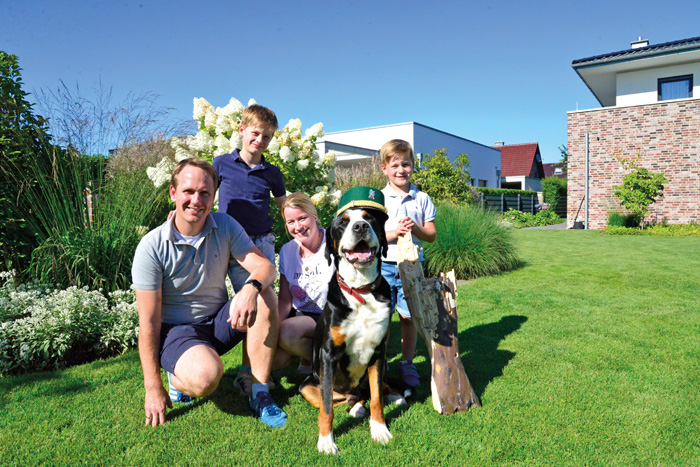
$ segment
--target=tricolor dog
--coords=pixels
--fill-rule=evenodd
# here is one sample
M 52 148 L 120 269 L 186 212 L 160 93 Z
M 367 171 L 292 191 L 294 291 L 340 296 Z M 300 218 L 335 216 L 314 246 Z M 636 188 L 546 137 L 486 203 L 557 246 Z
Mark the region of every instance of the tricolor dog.
M 392 437 L 384 420 L 383 384 L 386 365 L 386 343 L 391 313 L 389 285 L 380 273 L 381 257 L 388 247 L 383 226 L 387 218 L 382 192 L 368 187 L 354 187 L 346 192 L 341 199 L 336 217 L 326 232 L 326 255 L 329 261 L 335 261 L 336 272 L 329 286 L 327 302 L 315 329 L 313 353 L 313 372 L 302 385 L 301 391 L 305 399 L 320 410 L 318 451 L 331 454 L 339 452 L 333 436 L 333 407 L 345 401 L 345 395 L 351 395 L 347 401 L 358 401 L 350 411 L 353 416 L 363 415 L 365 398 L 362 394 L 361 386 L 369 386 L 370 400 L 370 426 L 372 439 L 386 445 Z

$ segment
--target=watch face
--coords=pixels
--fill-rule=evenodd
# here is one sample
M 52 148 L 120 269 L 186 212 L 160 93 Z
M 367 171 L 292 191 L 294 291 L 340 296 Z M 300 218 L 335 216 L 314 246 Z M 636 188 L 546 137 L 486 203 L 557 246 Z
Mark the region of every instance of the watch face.
M 260 293 L 262 290 L 262 284 L 258 281 L 254 279 L 250 279 L 244 284 L 249 284 L 253 285 Z

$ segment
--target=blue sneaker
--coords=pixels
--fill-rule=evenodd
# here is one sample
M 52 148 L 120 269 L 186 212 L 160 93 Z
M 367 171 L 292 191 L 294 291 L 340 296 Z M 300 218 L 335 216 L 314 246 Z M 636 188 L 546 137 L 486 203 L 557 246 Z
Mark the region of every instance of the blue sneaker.
M 263 391 L 257 392 L 256 399 L 250 399 L 249 402 L 250 406 L 264 424 L 272 428 L 281 428 L 287 423 L 287 414 L 281 409 L 276 404 L 269 393 Z
M 171 373 L 168 372 L 169 394 L 170 400 L 173 402 L 179 402 L 185 404 L 190 404 L 196 399 L 183 393 L 177 389 L 172 385 L 171 378 Z

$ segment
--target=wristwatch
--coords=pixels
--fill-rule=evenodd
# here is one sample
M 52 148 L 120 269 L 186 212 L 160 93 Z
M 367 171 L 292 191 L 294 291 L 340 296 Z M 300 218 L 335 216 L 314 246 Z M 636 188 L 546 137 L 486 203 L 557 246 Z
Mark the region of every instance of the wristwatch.
M 261 293 L 263 288 L 261 283 L 257 280 L 253 279 L 248 279 L 243 285 L 250 284 L 257 289 L 258 293 Z

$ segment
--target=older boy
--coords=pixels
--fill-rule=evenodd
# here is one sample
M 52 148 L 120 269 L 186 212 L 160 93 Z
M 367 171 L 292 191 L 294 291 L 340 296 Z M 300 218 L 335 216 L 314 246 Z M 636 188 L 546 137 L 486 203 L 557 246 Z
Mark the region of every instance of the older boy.
M 275 428 L 284 426 L 288 417 L 272 399 L 264 382 L 268 380 L 277 340 L 278 328 L 277 298 L 271 287 L 276 275 L 274 267 L 253 244 L 238 223 L 225 214 L 211 212 L 219 176 L 211 165 L 201 159 L 187 159 L 178 163 L 171 177 L 170 196 L 176 206 L 175 215 L 145 236 L 138 245 L 133 262 L 132 273 L 139 316 L 139 351 L 144 375 L 146 424 L 155 427 L 166 422 L 166 407 L 172 407 L 172 390 L 177 392 L 176 400 L 185 401 L 182 396 L 205 397 L 215 390 L 223 374 L 223 366 L 220 356 L 235 346 L 247 332 L 254 380 L 258 387 L 250 399 L 250 405 L 264 424 Z M 233 300 L 229 300 L 224 282 L 231 258 L 249 272 L 249 279 Z M 161 381 L 160 366 L 167 371 L 171 388 L 170 398 Z
M 271 263 L 275 264 L 275 236 L 271 229 L 274 222 L 270 215 L 270 191 L 281 208 L 287 196 L 282 175 L 278 167 L 266 161 L 263 155 L 278 127 L 277 117 L 271 109 L 255 104 L 246 108 L 242 115 L 239 130 L 242 141 L 242 149 L 235 149 L 232 153 L 216 157 L 213 164 L 219 175 L 219 206 L 221 212 L 225 212 L 238 221 L 255 245 Z M 244 346 L 243 361 L 235 382 L 243 394 L 251 395 L 250 360 Z M 229 275 L 235 292 L 238 293 L 248 277 L 248 272 L 233 260 L 229 269 Z
M 385 143 L 380 150 L 383 173 L 388 177 L 388 183 L 382 191 L 389 218 L 385 225 L 388 247 L 387 255 L 382 264 L 382 274 L 390 284 L 392 293 L 392 304 L 400 315 L 402 353 L 401 372 L 404 383 L 412 389 L 420 384 L 420 377 L 413 363 L 417 338 L 417 331 L 411 320 L 411 316 L 406 303 L 397 265 L 397 240 L 400 235 L 410 233 L 413 241 L 419 247 L 420 261 L 423 261 L 422 241 L 433 242 L 436 238 L 436 231 L 434 221 L 436 214 L 436 209 L 429 196 L 410 183 L 410 179 L 414 168 L 414 155 L 412 147 L 408 142 L 396 139 Z

